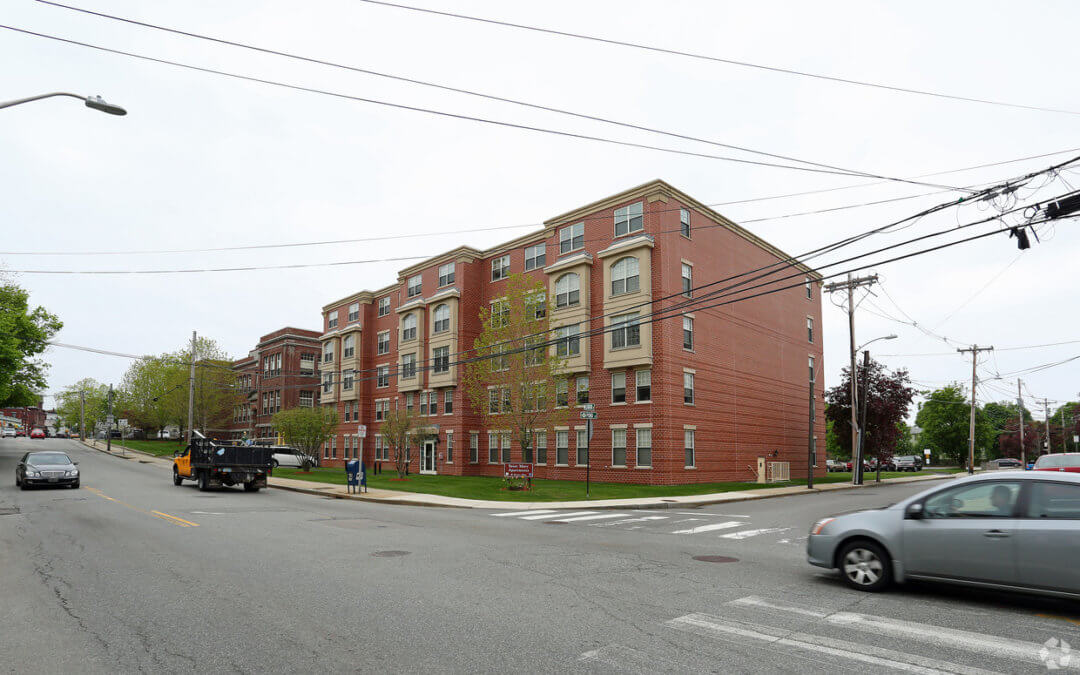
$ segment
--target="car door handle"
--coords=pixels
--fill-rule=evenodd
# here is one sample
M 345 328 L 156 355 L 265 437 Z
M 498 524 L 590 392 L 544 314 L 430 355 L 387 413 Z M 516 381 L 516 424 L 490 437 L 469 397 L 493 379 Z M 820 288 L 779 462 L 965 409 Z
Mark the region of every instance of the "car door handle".
M 1006 538 L 1011 536 L 1009 532 L 1004 531 L 995 529 L 984 532 L 984 536 L 991 538 Z

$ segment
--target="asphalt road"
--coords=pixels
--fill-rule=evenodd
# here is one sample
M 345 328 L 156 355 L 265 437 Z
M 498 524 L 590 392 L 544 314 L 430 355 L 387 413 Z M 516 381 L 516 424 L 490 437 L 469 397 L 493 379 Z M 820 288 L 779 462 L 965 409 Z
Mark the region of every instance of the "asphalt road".
M 1080 670 L 1080 607 L 1061 601 L 916 584 L 876 596 L 848 590 L 835 576 L 805 564 L 804 538 L 811 522 L 830 513 L 890 503 L 928 486 L 901 485 L 730 504 L 700 509 L 502 514 L 511 512 L 393 506 L 328 499 L 276 490 L 250 494 L 236 488 L 203 494 L 189 484 L 176 488 L 162 467 L 103 455 L 70 440 L 2 439 L 0 448 L 0 672 L 498 672 L 656 673 L 661 672 L 1044 672 L 1037 650 L 1051 637 L 1077 646 L 1067 670 Z M 14 487 L 14 463 L 28 449 L 64 449 L 82 464 L 82 488 L 21 491 Z M 701 554 L 734 558 L 726 563 L 696 561 Z

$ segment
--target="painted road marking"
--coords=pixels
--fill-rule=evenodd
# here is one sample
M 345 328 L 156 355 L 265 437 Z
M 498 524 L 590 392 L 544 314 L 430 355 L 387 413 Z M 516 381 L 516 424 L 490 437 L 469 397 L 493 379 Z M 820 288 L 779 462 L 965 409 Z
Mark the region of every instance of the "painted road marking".
M 569 518 L 559 518 L 554 522 L 571 522 L 586 521 L 621 517 L 625 517 L 628 515 L 624 513 L 618 513 L 614 514 L 610 514 L 592 515 Z
M 874 634 L 913 640 L 919 642 L 947 648 L 973 652 L 980 655 L 1011 659 L 1039 665 L 1045 665 L 1039 654 L 1044 645 L 1016 640 L 1009 638 L 879 616 L 848 612 L 827 613 L 795 606 L 770 602 L 755 596 L 749 596 L 726 603 L 732 605 L 776 610 L 819 618 L 831 624 Z M 1071 670 L 1080 670 L 1080 662 L 1074 661 L 1063 667 Z
M 585 663 L 601 663 L 623 672 L 645 675 L 652 675 L 659 672 L 688 672 L 686 667 L 663 658 L 621 645 L 613 644 L 581 654 L 577 661 Z
M 668 516 L 645 516 L 643 517 L 631 518 L 622 520 L 614 521 L 607 523 L 597 523 L 596 526 L 611 526 L 631 523 L 649 521 L 668 519 Z
M 686 519 L 681 519 L 673 522 L 672 524 L 680 523 L 685 522 L 698 521 L 703 519 L 699 518 L 688 518 Z
M 709 524 L 671 532 L 671 534 L 694 534 L 738 527 L 745 524 L 739 521 L 728 521 L 725 522 Z
M 737 540 L 745 539 L 765 534 L 783 532 L 792 529 L 790 528 L 762 528 L 760 529 L 744 530 L 723 535 L 720 536 L 723 538 Z
M 198 524 L 178 517 L 155 510 L 151 512 L 157 517 L 167 519 L 184 527 L 198 527 Z
M 116 503 L 136 511 L 153 517 L 176 526 L 183 527 L 198 527 L 198 524 L 157 511 L 148 511 L 108 496 L 98 489 L 91 487 L 87 487 L 86 490 L 109 501 Z
M 596 511 L 580 511 L 578 512 L 559 514 L 548 513 L 539 515 L 530 515 L 522 517 L 518 520 L 540 520 L 561 517 L 567 517 L 583 515 L 589 515 L 597 513 Z
M 665 625 L 674 629 L 723 640 L 741 638 L 823 654 L 904 672 L 925 674 L 954 673 L 964 675 L 985 675 L 988 671 L 877 647 L 782 629 L 723 619 L 705 614 L 695 613 L 669 620 Z
M 705 515 L 717 517 L 730 518 L 750 518 L 751 516 L 747 515 L 725 514 L 706 513 L 698 512 L 676 512 L 677 515 Z
M 521 516 L 531 514 L 541 514 L 545 513 L 547 514 L 556 513 L 556 510 L 521 510 L 512 512 L 493 514 L 489 514 L 495 517 L 508 517 Z

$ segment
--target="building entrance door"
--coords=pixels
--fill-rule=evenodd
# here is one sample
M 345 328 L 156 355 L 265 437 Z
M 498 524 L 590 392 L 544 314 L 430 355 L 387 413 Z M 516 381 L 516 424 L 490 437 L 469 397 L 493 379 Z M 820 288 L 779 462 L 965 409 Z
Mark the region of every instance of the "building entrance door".
M 429 474 L 433 475 L 437 473 L 436 468 L 436 446 L 434 441 L 424 441 L 421 454 L 421 474 Z

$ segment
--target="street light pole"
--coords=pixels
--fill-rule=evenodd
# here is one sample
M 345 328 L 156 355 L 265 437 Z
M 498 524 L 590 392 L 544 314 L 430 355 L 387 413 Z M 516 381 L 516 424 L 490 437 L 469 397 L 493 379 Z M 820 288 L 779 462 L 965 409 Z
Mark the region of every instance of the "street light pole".
M 107 102 L 99 96 L 83 96 L 76 94 L 65 92 L 53 92 L 4 102 L 0 102 L 0 109 L 11 107 L 35 101 L 53 97 L 69 97 L 78 99 L 84 101 L 86 107 L 113 115 L 122 116 L 128 114 L 125 109 L 117 105 L 111 104 Z

